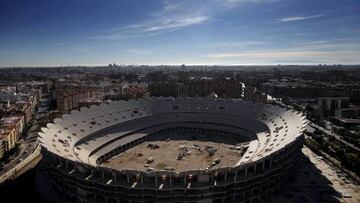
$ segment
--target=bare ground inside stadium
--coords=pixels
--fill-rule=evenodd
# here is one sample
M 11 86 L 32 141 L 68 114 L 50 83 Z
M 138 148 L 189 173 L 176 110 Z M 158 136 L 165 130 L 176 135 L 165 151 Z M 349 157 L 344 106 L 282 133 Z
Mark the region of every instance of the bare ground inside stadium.
M 155 140 L 147 141 L 132 148 L 110 159 L 103 163 L 105 166 L 117 169 L 136 169 L 145 171 L 150 170 L 163 170 L 184 171 L 192 169 L 201 169 L 203 170 L 211 168 L 211 169 L 228 166 L 233 166 L 241 159 L 241 150 L 231 149 L 239 142 L 233 140 L 234 145 L 226 144 L 230 140 L 222 136 L 211 136 L 211 141 L 194 138 L 194 135 L 179 135 L 174 138 L 174 134 L 165 140 Z M 179 153 L 185 155 L 179 160 Z M 213 152 L 213 156 L 209 154 Z

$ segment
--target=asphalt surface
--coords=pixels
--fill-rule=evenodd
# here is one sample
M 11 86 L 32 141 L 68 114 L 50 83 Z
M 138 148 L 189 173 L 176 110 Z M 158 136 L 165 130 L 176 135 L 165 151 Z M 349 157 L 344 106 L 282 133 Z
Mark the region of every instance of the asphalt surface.
M 0 176 L 10 170 L 27 157 L 33 152 L 36 147 L 38 143 L 36 140 L 36 137 L 35 140 L 32 136 L 32 138 L 25 140 L 22 142 L 20 148 L 21 148 L 19 153 L 17 157 L 12 160 L 7 164 L 6 164 L 0 172 Z

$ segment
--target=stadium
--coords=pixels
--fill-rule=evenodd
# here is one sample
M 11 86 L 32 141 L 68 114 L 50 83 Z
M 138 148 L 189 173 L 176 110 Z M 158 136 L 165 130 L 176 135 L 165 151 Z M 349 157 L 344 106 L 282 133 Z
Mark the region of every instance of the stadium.
M 39 137 L 43 150 L 44 160 L 54 186 L 69 199 L 79 202 L 106 202 L 127 203 L 168 202 L 259 202 L 270 198 L 295 170 L 304 140 L 303 133 L 306 126 L 305 116 L 294 110 L 276 105 L 247 102 L 239 100 L 208 98 L 164 98 L 163 97 L 104 103 L 98 106 L 84 107 L 65 115 L 42 128 Z

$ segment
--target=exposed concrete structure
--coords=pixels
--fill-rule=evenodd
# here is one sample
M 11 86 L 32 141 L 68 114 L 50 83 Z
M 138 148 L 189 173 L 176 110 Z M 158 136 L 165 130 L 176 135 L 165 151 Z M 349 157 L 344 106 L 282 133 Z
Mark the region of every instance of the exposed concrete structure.
M 306 126 L 305 117 L 298 112 L 272 105 L 230 100 L 203 98 L 150 98 L 125 102 L 114 102 L 88 108 L 82 108 L 78 111 L 72 111 L 70 115 L 65 115 L 60 119 L 56 119 L 39 133 L 41 143 L 44 148 L 45 160 L 52 174 L 55 185 L 67 195 L 81 202 L 232 202 L 255 202 L 268 198 L 271 193 L 275 191 L 291 172 L 293 167 L 296 163 L 303 141 L 303 131 Z M 106 165 L 109 159 L 124 152 L 133 147 L 148 141 L 154 140 L 155 136 L 184 131 L 222 135 L 230 141 L 234 140 L 233 146 L 238 144 L 238 137 L 249 142 L 244 146 L 244 152 L 229 166 L 224 166 L 205 168 L 197 168 L 173 170 L 165 169 L 141 170 L 136 168 L 116 167 L 110 167 Z M 221 159 L 214 159 L 212 164 L 216 165 L 221 163 Z

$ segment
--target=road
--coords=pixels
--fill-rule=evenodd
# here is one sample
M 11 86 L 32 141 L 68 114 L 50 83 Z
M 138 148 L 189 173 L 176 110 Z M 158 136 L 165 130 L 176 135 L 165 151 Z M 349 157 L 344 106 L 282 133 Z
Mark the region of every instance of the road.
M 334 137 L 335 139 L 349 147 L 350 147 L 358 151 L 360 151 L 360 148 L 359 148 L 352 144 L 348 142 L 341 138 L 343 137 L 335 133 L 330 130 L 316 124 L 310 121 L 308 122 L 307 128 L 310 132 L 315 130 L 316 129 L 320 130 L 321 131 L 325 134 L 329 136 Z
M 20 151 L 17 157 L 12 160 L 7 164 L 6 164 L 0 172 L 0 176 L 7 172 L 7 171 L 11 169 L 15 166 L 21 161 L 19 160 L 23 160 L 33 152 L 36 147 L 38 143 L 36 137 L 33 136 L 26 139 L 21 142 Z
M 36 114 L 39 112 L 47 111 L 47 109 L 45 108 L 39 107 L 38 111 L 35 113 L 35 118 L 31 124 L 31 126 L 28 131 L 27 136 L 19 141 L 20 146 L 20 150 L 19 154 L 15 158 L 5 165 L 3 167 L 0 171 L 0 176 L 1 176 L 8 171 L 18 164 L 22 160 L 23 160 L 32 153 L 38 144 L 37 136 L 38 121 L 45 115 L 41 114 Z

